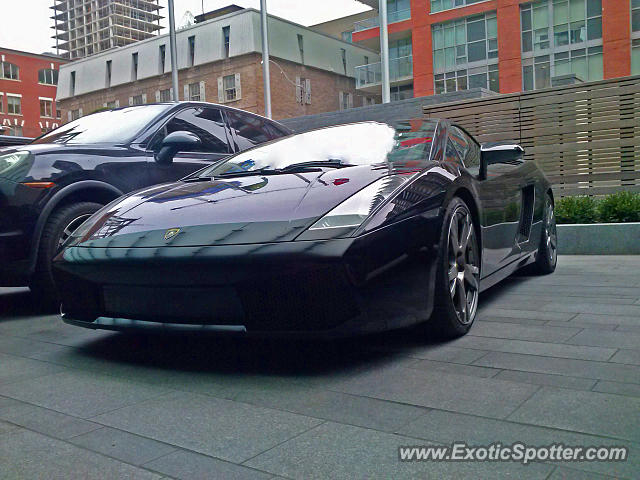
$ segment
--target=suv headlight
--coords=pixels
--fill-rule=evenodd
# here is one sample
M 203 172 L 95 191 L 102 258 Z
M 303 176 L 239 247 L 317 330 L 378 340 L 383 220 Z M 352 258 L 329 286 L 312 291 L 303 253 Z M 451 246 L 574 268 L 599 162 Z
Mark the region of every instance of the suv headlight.
M 406 177 L 399 175 L 394 175 L 381 178 L 356 193 L 334 208 L 313 224 L 308 230 L 298 237 L 299 240 L 305 240 L 344 237 L 350 235 L 359 227 L 391 197 L 396 190 L 406 181 Z
M 0 155 L 0 176 L 8 172 L 14 168 L 27 160 L 31 153 L 24 151 L 19 151 L 7 154 Z

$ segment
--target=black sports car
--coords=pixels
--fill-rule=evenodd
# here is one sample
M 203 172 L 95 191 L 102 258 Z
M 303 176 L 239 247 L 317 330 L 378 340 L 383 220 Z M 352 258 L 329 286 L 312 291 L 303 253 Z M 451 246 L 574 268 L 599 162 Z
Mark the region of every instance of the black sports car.
M 76 231 L 54 263 L 56 279 L 61 288 L 63 321 L 84 327 L 118 330 L 132 328 L 165 328 L 291 334 L 335 335 L 386 330 L 429 320 L 447 336 L 467 333 L 476 315 L 479 292 L 530 263 L 542 273 L 552 273 L 556 264 L 556 233 L 551 186 L 534 162 L 524 161 L 522 148 L 517 145 L 480 145 L 461 128 L 444 121 L 416 120 L 396 125 L 368 122 L 331 127 L 285 137 L 233 156 L 177 182 L 144 189 L 119 199 L 96 213 Z

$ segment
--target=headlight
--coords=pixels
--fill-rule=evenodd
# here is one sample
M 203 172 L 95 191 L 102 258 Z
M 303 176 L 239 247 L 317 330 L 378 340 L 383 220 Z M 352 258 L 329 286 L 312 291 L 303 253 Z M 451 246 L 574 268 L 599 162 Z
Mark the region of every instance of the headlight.
M 346 236 L 351 233 L 362 224 L 406 181 L 406 177 L 396 175 L 382 178 L 359 191 L 333 209 L 312 225 L 299 239 L 334 238 L 340 236 Z
M 0 155 L 0 175 L 1 175 L 9 171 L 18 165 L 26 161 L 30 154 L 29 152 L 23 151 L 18 151 L 9 154 Z

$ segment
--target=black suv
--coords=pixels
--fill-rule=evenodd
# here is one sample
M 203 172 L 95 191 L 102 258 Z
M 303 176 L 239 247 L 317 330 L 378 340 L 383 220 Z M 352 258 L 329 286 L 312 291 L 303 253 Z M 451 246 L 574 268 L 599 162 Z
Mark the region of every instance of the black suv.
M 182 102 L 128 107 L 95 113 L 66 124 L 26 145 L 0 148 L 0 286 L 17 286 L 28 285 L 43 299 L 55 299 L 55 291 L 51 274 L 51 260 L 70 233 L 101 207 L 127 192 L 161 183 L 175 181 L 228 155 L 292 133 L 287 127 L 257 115 L 231 108 L 200 102 Z

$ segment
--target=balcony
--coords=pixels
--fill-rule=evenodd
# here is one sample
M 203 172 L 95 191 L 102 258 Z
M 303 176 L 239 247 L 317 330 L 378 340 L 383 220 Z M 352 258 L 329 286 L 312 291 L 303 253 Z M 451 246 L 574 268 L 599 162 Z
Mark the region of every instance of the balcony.
M 355 67 L 356 75 L 356 89 L 362 89 L 379 85 L 382 83 L 382 77 L 381 62 L 363 65 Z M 403 57 L 395 58 L 389 60 L 389 69 L 390 83 L 399 82 L 413 78 L 413 70 L 412 55 Z
M 354 23 L 354 31 L 356 32 L 373 28 L 379 28 L 379 16 L 374 17 L 359 21 Z M 401 10 L 392 12 L 388 12 L 387 19 L 388 24 L 400 22 L 411 18 L 411 13 L 410 9 Z

